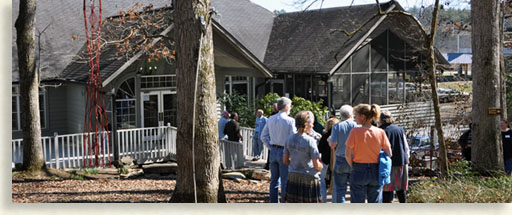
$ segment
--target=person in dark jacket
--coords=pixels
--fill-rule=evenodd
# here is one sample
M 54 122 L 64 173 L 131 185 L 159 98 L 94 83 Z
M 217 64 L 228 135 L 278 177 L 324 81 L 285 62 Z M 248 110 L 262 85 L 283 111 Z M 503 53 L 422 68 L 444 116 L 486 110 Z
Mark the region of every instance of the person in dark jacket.
M 328 173 L 332 167 L 333 166 L 329 167 L 331 160 L 331 149 L 328 142 L 328 138 L 331 136 L 332 127 L 340 121 L 336 118 L 330 118 L 326 123 L 326 127 L 321 138 L 319 142 L 318 149 L 321 155 L 321 160 L 323 164 L 324 167 L 321 172 L 320 179 L 321 184 L 321 188 L 320 192 L 322 197 L 322 202 L 326 203 L 327 201 L 327 175 L 333 175 Z
M 471 155 L 472 137 L 472 125 L 470 122 L 469 126 L 469 130 L 465 131 L 461 136 L 458 141 L 461 147 L 461 151 L 463 156 L 467 161 L 471 161 Z
M 235 112 L 234 111 L 231 115 L 231 120 L 227 123 L 226 124 L 224 131 L 224 133 L 228 136 L 228 140 L 231 141 L 240 142 L 238 141 L 243 141 L 243 139 L 240 133 L 240 127 L 238 121 L 238 114 Z
M 396 192 L 400 203 L 406 203 L 406 192 L 408 185 L 408 167 L 407 167 L 409 156 L 409 149 L 405 134 L 403 128 L 393 124 L 395 121 L 391 113 L 387 110 L 382 110 L 380 117 L 380 121 L 381 127 L 385 132 L 387 137 L 391 145 L 392 156 L 391 159 L 392 163 L 391 172 L 391 183 L 383 186 L 383 203 L 391 203 L 393 199 L 393 192 Z
M 512 130 L 508 127 L 508 123 L 506 119 L 502 119 L 500 124 L 502 136 L 503 149 L 504 167 L 506 174 L 506 175 L 511 176 L 512 170 Z

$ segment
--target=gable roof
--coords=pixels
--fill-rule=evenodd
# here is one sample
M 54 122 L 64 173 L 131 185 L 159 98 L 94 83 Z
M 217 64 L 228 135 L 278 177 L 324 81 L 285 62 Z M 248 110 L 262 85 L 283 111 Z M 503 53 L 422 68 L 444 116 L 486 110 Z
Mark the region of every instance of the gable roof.
M 274 14 L 270 11 L 257 4 L 254 3 L 248 0 L 211 0 L 211 4 L 220 14 L 220 16 L 214 16 L 214 19 L 244 46 L 262 62 L 263 62 L 271 32 L 274 18 Z
M 119 53 L 114 44 L 108 44 L 101 50 L 100 57 L 100 74 L 103 86 L 107 85 L 127 68 L 135 62 L 143 55 L 143 51 L 139 51 L 136 53 L 132 53 L 127 56 L 123 55 L 118 57 Z M 64 69 L 59 78 L 65 80 L 85 83 L 87 81 L 88 77 L 89 66 L 87 60 L 79 60 L 82 59 L 87 59 L 86 52 L 86 43 L 79 52 L 73 61 Z M 272 74 L 268 68 L 261 62 L 245 47 L 238 41 L 225 29 L 214 20 L 212 25 L 214 31 L 219 32 L 221 36 L 225 37 L 234 48 L 267 77 L 272 77 Z M 164 21 L 170 26 L 165 29 L 157 29 L 158 32 L 153 32 L 162 35 L 169 35 L 174 26 L 173 21 L 173 11 L 172 7 L 166 7 L 147 11 L 147 13 L 152 13 L 155 11 L 163 12 L 158 16 L 165 17 Z M 114 25 L 118 25 L 115 20 L 118 16 L 114 16 L 113 19 L 107 18 L 102 29 L 104 36 L 106 31 L 110 31 L 110 34 L 118 35 L 126 28 L 120 28 L 116 27 L 111 29 L 107 26 Z M 151 45 L 155 44 L 162 38 L 157 38 Z
M 418 37 L 406 38 L 408 33 L 413 33 L 414 27 L 410 27 L 412 23 L 407 20 L 401 20 L 401 26 L 394 26 L 395 20 L 391 21 L 389 16 L 383 16 L 372 18 L 377 12 L 377 4 L 368 4 L 306 11 L 281 14 L 275 18 L 272 32 L 264 63 L 275 72 L 289 72 L 327 74 L 332 75 L 343 62 L 361 46 L 370 35 L 376 36 L 387 29 L 400 28 L 409 24 L 408 30 L 397 30 L 397 34 L 403 36 L 406 42 L 418 46 L 422 41 Z M 391 1 L 381 4 L 381 10 L 404 10 L 397 2 Z M 436 55 L 440 63 L 447 61 L 436 51 Z M 350 38 L 343 31 L 350 32 L 357 30 Z
M 443 56 L 447 59 L 450 64 L 472 64 L 472 54 L 470 53 L 444 53 Z
M 48 26 L 47 30 L 41 35 L 41 42 L 42 46 L 41 57 L 41 80 L 58 79 L 61 73 L 83 46 L 85 42 L 83 15 L 83 0 L 38 0 L 36 15 L 36 29 L 41 31 Z M 272 25 L 273 15 L 271 12 L 247 0 L 211 0 L 212 5 L 222 15 L 214 18 L 225 28 L 243 45 L 262 62 Z M 171 5 L 171 0 L 110 0 L 106 1 L 102 1 L 103 18 L 118 15 L 120 11 L 129 9 L 138 2 L 146 6 L 152 4 L 155 8 Z M 14 23 L 19 13 L 19 0 L 12 0 L 12 57 L 13 61 L 12 68 L 12 81 L 16 83 L 19 79 L 17 60 L 16 35 L 16 30 L 14 27 Z M 76 40 L 72 39 L 75 34 Z

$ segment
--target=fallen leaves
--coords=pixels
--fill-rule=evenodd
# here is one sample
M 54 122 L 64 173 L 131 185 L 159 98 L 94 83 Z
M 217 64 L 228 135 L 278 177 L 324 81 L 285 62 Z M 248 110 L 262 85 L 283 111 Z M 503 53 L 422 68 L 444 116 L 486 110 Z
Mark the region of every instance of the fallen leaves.
M 67 180 L 48 178 L 38 179 L 13 178 L 12 185 L 12 202 L 17 203 L 119 203 L 123 202 L 136 203 L 140 203 L 144 202 L 153 203 L 166 203 L 170 198 L 175 186 L 175 180 L 149 179 L 145 178 L 125 179 Z M 261 183 L 257 183 L 247 180 L 243 180 L 239 182 L 228 180 L 223 180 L 224 189 L 229 203 L 248 202 L 268 202 L 268 195 L 269 185 L 268 181 L 261 181 Z

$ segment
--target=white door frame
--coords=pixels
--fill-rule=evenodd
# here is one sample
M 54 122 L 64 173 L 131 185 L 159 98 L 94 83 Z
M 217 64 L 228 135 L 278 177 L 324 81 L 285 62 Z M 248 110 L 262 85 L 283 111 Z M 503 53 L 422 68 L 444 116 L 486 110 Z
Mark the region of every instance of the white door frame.
M 157 105 L 158 111 L 157 109 L 158 115 L 158 126 L 164 126 L 164 124 L 162 120 L 160 120 L 160 113 L 163 113 L 163 101 L 164 95 L 171 94 L 176 94 L 176 92 L 175 91 L 167 90 L 156 90 L 158 91 L 141 92 L 141 127 L 144 128 L 144 98 L 145 96 L 156 95 L 158 104 Z

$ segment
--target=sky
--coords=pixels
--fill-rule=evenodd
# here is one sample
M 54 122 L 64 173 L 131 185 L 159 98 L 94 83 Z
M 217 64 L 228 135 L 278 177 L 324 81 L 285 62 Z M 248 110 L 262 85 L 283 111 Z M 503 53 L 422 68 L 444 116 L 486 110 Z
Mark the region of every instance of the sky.
M 290 12 L 302 10 L 314 0 L 308 0 L 308 3 L 304 4 L 304 6 L 300 7 L 293 6 L 293 2 L 298 0 L 251 0 L 252 2 L 262 6 L 271 11 L 284 9 L 286 12 Z M 336 7 L 345 6 L 349 6 L 353 2 L 354 5 L 365 4 L 373 4 L 377 1 L 373 0 L 324 0 L 323 3 L 322 8 Z M 422 5 L 428 6 L 433 4 L 435 0 L 397 0 L 400 4 L 400 5 L 406 9 L 415 6 L 419 7 Z M 467 0 L 441 0 L 439 4 L 444 4 L 448 7 L 468 7 Z M 316 9 L 320 8 L 320 4 L 321 0 L 317 0 L 317 2 L 312 5 L 309 9 Z M 389 1 L 387 0 L 381 0 L 381 3 Z

